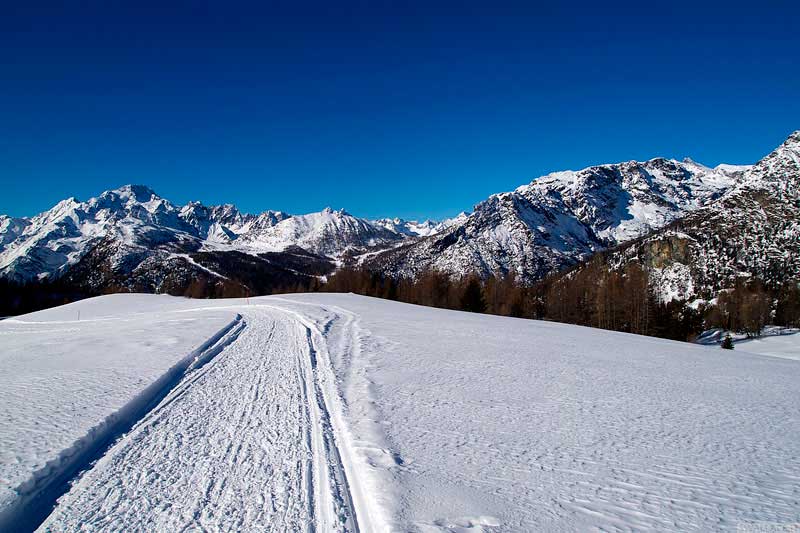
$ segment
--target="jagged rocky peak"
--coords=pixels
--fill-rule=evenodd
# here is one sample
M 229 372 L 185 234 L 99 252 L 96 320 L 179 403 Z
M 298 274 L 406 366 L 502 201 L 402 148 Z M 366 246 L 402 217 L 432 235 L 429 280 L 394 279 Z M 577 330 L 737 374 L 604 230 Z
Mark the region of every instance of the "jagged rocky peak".
M 232 204 L 220 204 L 222 205 L 217 205 L 210 208 L 210 218 L 218 222 L 225 224 L 233 223 L 234 224 L 240 224 L 244 219 L 253 217 L 253 215 L 247 215 L 243 214 Z
M 332 215 L 340 217 L 352 217 L 352 215 L 343 208 L 335 209 L 329 206 L 327 206 L 319 212 L 319 214 L 326 215 Z M 308 215 L 312 215 L 315 213 L 311 213 Z
M 695 257 L 693 241 L 708 232 L 717 234 L 722 247 L 733 242 L 743 250 L 759 245 L 759 253 L 784 257 L 799 233 L 796 197 L 800 186 L 800 132 L 795 132 L 777 149 L 753 167 L 726 164 L 710 168 L 687 158 L 682 161 L 664 158 L 593 166 L 577 171 L 553 172 L 509 192 L 496 194 L 479 203 L 473 211 L 439 223 L 390 219 L 368 221 L 329 207 L 315 213 L 293 216 L 275 210 L 246 215 L 230 204 L 208 206 L 196 201 L 178 207 L 143 185 L 125 185 L 82 203 L 71 197 L 32 219 L 0 218 L 0 275 L 23 279 L 62 274 L 90 255 L 92 265 L 104 264 L 113 269 L 148 273 L 148 279 L 165 279 L 178 260 L 187 269 L 187 254 L 212 253 L 260 254 L 302 249 L 326 262 L 347 262 L 355 255 L 363 265 L 394 275 L 414 275 L 430 267 L 459 277 L 471 272 L 501 275 L 512 271 L 529 282 L 579 262 L 597 251 L 622 244 L 680 220 L 700 229 L 688 232 L 687 258 Z M 706 270 L 751 268 L 726 255 L 726 250 L 714 248 Z M 737 239 L 744 224 L 749 232 L 740 244 Z M 82 272 L 90 274 L 98 269 L 85 268 Z M 670 264 L 679 265 L 682 255 Z M 771 263 L 768 268 L 785 268 Z
M 161 197 L 148 187 L 141 185 L 127 185 L 105 192 L 83 203 L 72 197 L 62 201 L 49 210 L 29 219 L 0 218 L 0 276 L 21 280 L 61 276 L 81 262 L 80 276 L 92 276 L 102 264 L 106 273 L 114 271 L 115 279 L 135 272 L 153 280 L 169 277 L 169 268 L 187 269 L 186 253 L 217 253 L 240 252 L 256 255 L 263 252 L 278 252 L 299 247 L 313 253 L 337 258 L 392 244 L 404 237 L 351 215 L 344 210 L 327 208 L 321 212 L 295 217 L 279 211 L 265 211 L 257 215 L 244 214 L 231 204 L 208 206 L 196 200 L 180 207 Z
M 111 190 L 105 191 L 98 196 L 90 199 L 85 203 L 87 208 L 96 209 L 125 209 L 130 210 L 134 205 L 147 206 L 148 211 L 153 211 L 161 206 L 162 209 L 174 207 L 170 203 L 158 196 L 153 190 L 146 186 L 130 184 Z
M 275 224 L 249 232 L 241 236 L 240 242 L 251 250 L 263 252 L 281 251 L 296 246 L 320 255 L 335 257 L 357 254 L 375 247 L 388 246 L 404 237 L 381 226 L 353 216 L 343 209 L 335 210 L 329 207 L 321 211 L 304 215 L 295 215 L 282 220 Z

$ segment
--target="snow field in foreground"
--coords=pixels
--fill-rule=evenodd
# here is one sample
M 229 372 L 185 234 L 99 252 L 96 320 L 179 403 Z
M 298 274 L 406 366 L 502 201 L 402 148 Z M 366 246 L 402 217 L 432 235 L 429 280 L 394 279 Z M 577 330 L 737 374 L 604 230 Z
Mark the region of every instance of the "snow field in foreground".
M 800 364 L 795 361 L 715 350 L 689 344 L 574 326 L 431 309 L 347 295 L 295 295 L 289 299 L 306 303 L 304 312 L 313 316 L 315 307 L 341 306 L 358 317 L 361 332 L 359 373 L 366 377 L 366 387 L 353 385 L 353 364 L 333 358 L 349 410 L 347 420 L 375 476 L 393 491 L 387 508 L 394 530 L 574 531 L 591 529 L 728 530 L 756 522 L 800 523 L 800 408 Z M 379 435 L 378 445 L 370 447 L 374 432 Z M 334 324 L 327 335 L 338 334 Z
M 175 299 L 141 299 L 134 295 L 125 299 L 113 298 L 75 304 L 0 322 L 0 434 L 0 530 L 10 523 L 19 526 L 19 506 L 64 481 L 58 479 L 96 449 L 97 444 L 125 426 L 128 417 L 148 400 L 147 393 L 156 394 L 155 385 L 177 367 L 208 339 L 231 323 L 235 312 L 215 310 L 193 316 L 159 311 L 159 302 L 175 304 Z M 136 308 L 147 300 L 147 310 Z
M 161 402 L 150 411 L 71 487 L 41 530 L 74 530 L 81 523 L 86 530 L 167 531 L 184 528 L 213 530 L 426 531 L 733 530 L 743 525 L 800 523 L 800 365 L 798 361 L 725 350 L 573 326 L 439 310 L 349 295 L 316 294 L 234 300 L 196 301 L 155 296 L 121 295 L 80 302 L 83 315 L 119 321 L 114 333 L 82 330 L 63 342 L 64 354 L 74 345 L 96 360 L 107 337 L 131 354 L 145 339 L 158 338 L 168 318 L 181 317 L 198 327 L 194 348 L 240 314 L 240 324 L 206 363 L 188 371 Z M 32 328 L 50 329 L 76 307 L 67 307 L 21 318 Z M 61 401 L 9 405 L 30 417 L 52 417 L 63 410 Z M 165 317 L 133 335 L 125 322 L 134 313 Z M 0 425 L 7 442 L 32 440 Z M 89 367 L 71 386 L 98 381 Z M 28 375 L 33 380 L 42 368 L 33 354 Z M 48 354 L 47 345 L 31 342 L 24 349 Z M 44 382 L 58 383 L 60 372 L 42 373 Z M 9 330 L 8 338 L 19 345 L 25 334 Z

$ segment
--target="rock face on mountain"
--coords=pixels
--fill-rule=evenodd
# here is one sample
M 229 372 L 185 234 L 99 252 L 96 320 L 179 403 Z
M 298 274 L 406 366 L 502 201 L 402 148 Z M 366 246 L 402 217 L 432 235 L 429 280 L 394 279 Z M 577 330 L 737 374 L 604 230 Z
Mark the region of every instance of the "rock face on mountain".
M 377 255 L 368 262 L 369 267 L 395 276 L 413 276 L 422 271 L 433 268 L 456 277 L 475 272 L 481 275 L 502 275 L 511 272 L 527 280 L 534 280 L 577 263 L 595 252 L 638 237 L 663 226 L 719 198 L 739 181 L 748 167 L 721 165 L 712 169 L 688 160 L 678 161 L 659 158 L 644 162 L 631 162 L 590 167 L 577 172 L 569 171 L 549 174 L 511 192 L 494 195 L 476 206 L 474 212 L 435 235 Z
M 768 285 L 776 287 L 789 281 L 800 279 L 800 130 L 789 136 L 783 144 L 744 173 L 733 188 L 720 198 L 662 229 L 624 245 L 604 255 L 604 261 L 613 269 L 633 261 L 641 263 L 650 274 L 651 284 L 662 300 L 702 298 L 711 299 L 722 289 L 733 286 L 737 278 L 757 278 Z
M 233 205 L 205 206 L 197 201 L 178 207 L 144 186 L 128 185 L 83 202 L 72 198 L 62 201 L 50 210 L 29 219 L 0 218 L 0 276 L 15 281 L 62 279 L 94 290 L 121 289 L 157 291 L 187 286 L 193 282 L 240 286 L 247 280 L 250 287 L 254 281 L 263 289 L 309 282 L 307 278 L 325 275 L 334 269 L 335 261 L 379 247 L 391 245 L 407 237 L 341 211 L 330 210 L 299 216 L 269 210 L 258 215 L 242 214 Z

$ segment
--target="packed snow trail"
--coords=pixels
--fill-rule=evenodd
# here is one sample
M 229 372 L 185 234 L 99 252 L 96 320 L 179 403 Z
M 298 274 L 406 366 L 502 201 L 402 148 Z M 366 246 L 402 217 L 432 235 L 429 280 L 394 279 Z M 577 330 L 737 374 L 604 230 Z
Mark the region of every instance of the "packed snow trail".
M 189 530 L 238 531 L 357 531 L 358 529 L 325 400 L 317 378 L 318 355 L 311 329 L 291 314 L 267 306 L 241 307 L 245 326 L 238 338 L 207 364 L 185 378 L 170 394 L 81 478 L 39 530 L 44 531 L 181 531 Z

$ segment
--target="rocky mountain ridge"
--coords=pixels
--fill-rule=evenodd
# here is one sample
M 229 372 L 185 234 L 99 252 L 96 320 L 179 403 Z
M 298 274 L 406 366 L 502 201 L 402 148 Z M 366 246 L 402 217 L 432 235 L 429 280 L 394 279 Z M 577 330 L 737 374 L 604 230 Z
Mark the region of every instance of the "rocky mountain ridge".
M 394 277 L 412 277 L 431 268 L 457 278 L 476 273 L 483 276 L 512 274 L 528 283 L 574 266 L 600 252 L 613 268 L 635 259 L 647 265 L 665 299 L 710 294 L 743 273 L 772 280 L 779 271 L 792 273 L 798 270 L 799 133 L 795 132 L 775 151 L 751 167 L 730 165 L 706 167 L 691 160 L 655 159 L 594 166 L 582 170 L 550 173 L 512 191 L 492 195 L 468 213 L 440 223 L 394 219 L 366 220 L 333 208 L 300 216 L 270 210 L 257 215 L 241 213 L 234 205 L 206 206 L 196 201 L 178 207 L 144 186 L 128 185 L 83 202 L 70 198 L 32 219 L 0 216 L 0 277 L 17 281 L 60 279 L 93 290 L 184 291 L 199 284 L 198 294 L 218 286 L 211 295 L 268 292 L 276 287 L 308 286 L 321 280 L 343 265 L 354 264 Z
M 677 300 L 712 299 L 723 289 L 733 286 L 738 278 L 757 279 L 774 289 L 790 281 L 800 279 L 800 131 L 795 131 L 776 149 L 746 171 L 735 187 L 718 199 L 659 230 L 603 254 L 602 260 L 612 269 L 619 269 L 633 261 L 640 263 L 649 273 L 651 285 L 663 301 Z
M 748 167 L 725 165 L 709 168 L 689 160 L 680 161 L 657 158 L 644 162 L 629 162 L 589 167 L 580 171 L 555 172 L 542 177 L 511 192 L 496 194 L 477 205 L 472 213 L 443 231 L 426 238 L 379 254 L 369 260 L 369 267 L 394 276 L 413 276 L 430 268 L 457 277 L 476 272 L 483 276 L 512 273 L 525 280 L 532 281 L 575 264 L 596 252 L 644 235 L 653 230 L 662 227 L 719 198 L 740 181 Z

